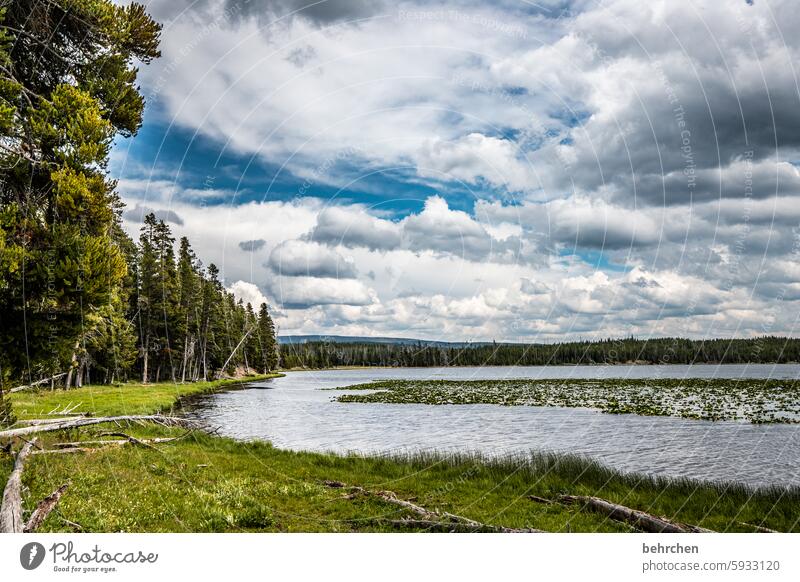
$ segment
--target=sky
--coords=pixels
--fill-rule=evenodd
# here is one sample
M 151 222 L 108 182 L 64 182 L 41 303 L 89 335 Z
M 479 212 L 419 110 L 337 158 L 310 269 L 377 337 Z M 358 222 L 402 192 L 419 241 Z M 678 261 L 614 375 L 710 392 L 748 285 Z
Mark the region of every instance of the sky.
M 153 0 L 144 4 L 163 27 L 160 59 L 140 71 L 139 80 L 148 105 L 139 135 L 115 142 L 110 167 L 125 205 L 124 227 L 136 238 L 144 215 L 152 210 L 180 236 L 188 236 L 202 261 L 219 266 L 227 288 L 248 303 L 269 303 L 281 333 L 408 337 L 457 341 L 552 341 L 617 337 L 747 337 L 772 334 L 797 336 L 800 313 L 800 87 L 797 76 L 800 13 L 790 0 L 643 2 L 636 0 L 395 2 L 284 0 Z

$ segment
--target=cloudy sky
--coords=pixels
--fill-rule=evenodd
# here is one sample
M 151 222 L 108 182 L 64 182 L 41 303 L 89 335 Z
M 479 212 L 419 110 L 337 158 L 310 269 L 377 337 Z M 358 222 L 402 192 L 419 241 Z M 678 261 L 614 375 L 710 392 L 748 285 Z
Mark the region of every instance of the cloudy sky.
M 797 77 L 800 13 L 792 1 L 765 0 L 599 1 L 404 2 L 272 0 L 144 0 L 153 16 L 164 24 L 161 59 L 140 73 L 148 108 L 140 135 L 115 144 L 112 168 L 127 206 L 124 225 L 136 236 L 144 213 L 155 210 L 180 235 L 189 236 L 200 257 L 221 267 L 227 287 L 246 301 L 271 303 L 282 334 L 384 335 L 433 339 L 546 341 L 606 337 L 797 335 L 800 310 L 800 88 Z

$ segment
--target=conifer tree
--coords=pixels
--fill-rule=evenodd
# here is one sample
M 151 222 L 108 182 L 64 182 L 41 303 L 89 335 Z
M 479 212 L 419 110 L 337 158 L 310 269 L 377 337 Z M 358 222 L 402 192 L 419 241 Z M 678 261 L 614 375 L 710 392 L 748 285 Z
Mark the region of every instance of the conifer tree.
M 261 365 L 264 373 L 268 373 L 276 369 L 279 364 L 279 357 L 278 346 L 275 327 L 266 303 L 262 303 L 260 307 L 258 320 L 259 338 L 261 349 Z
M 144 101 L 136 86 L 137 66 L 157 58 L 160 27 L 149 17 L 141 3 L 121 7 L 109 0 L 60 0 L 56 2 L 16 0 L 0 6 L 0 224 L 0 382 L 29 381 L 61 371 L 72 361 L 79 361 L 76 345 L 83 350 L 87 316 L 119 300 L 115 295 L 126 274 L 125 258 L 113 235 L 119 203 L 114 181 L 108 178 L 107 168 L 109 150 L 115 135 L 132 136 L 141 124 Z M 27 338 L 26 350 L 11 348 L 23 337 Z

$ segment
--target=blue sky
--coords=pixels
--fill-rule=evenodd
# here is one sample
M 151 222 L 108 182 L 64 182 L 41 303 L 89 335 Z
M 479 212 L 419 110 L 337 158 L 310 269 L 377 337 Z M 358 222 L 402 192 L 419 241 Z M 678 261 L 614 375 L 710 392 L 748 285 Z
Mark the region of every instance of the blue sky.
M 161 59 L 141 71 L 140 81 L 149 106 L 139 135 L 116 144 L 111 166 L 126 204 L 125 227 L 135 236 L 143 213 L 153 210 L 171 223 L 176 234 L 189 236 L 204 262 L 221 265 L 228 288 L 246 301 L 271 303 L 283 333 L 326 333 L 460 339 L 548 341 L 577 337 L 688 335 L 694 337 L 795 333 L 800 293 L 795 237 L 800 224 L 800 175 L 794 165 L 800 138 L 793 67 L 798 51 L 790 31 L 798 19 L 789 2 L 735 3 L 725 6 L 698 0 L 684 6 L 617 0 L 606 2 L 399 3 L 278 0 L 153 0 L 147 7 L 164 25 Z

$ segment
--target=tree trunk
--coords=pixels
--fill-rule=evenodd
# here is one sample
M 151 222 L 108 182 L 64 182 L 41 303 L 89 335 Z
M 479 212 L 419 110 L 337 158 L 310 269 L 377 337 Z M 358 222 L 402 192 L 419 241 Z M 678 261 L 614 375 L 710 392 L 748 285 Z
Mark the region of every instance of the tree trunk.
M 657 517 L 648 513 L 622 506 L 597 497 L 564 495 L 559 498 L 563 503 L 572 504 L 582 504 L 589 510 L 606 516 L 611 519 L 628 523 L 641 530 L 656 533 L 686 533 L 706 531 L 711 531 L 695 526 L 690 526 L 673 522 L 666 519 Z
M 29 384 L 15 387 L 8 390 L 8 393 L 12 393 L 21 391 L 49 382 L 52 388 L 56 379 L 60 378 L 67 375 L 67 373 L 60 373 L 48 378 L 43 379 Z
M 149 341 L 146 340 L 144 345 L 143 364 L 142 382 L 145 384 L 148 382 L 148 367 L 149 345 Z
M 78 388 L 82 387 L 83 383 L 83 376 L 85 363 L 82 359 L 78 366 L 75 379 L 75 387 Z
M 248 337 L 252 331 L 252 329 L 246 333 L 230 354 L 228 358 L 223 365 L 218 375 L 220 379 L 224 374 L 227 367 L 233 357 L 240 347 Z
M 2 502 L 0 506 L 0 533 L 22 533 L 25 525 L 22 520 L 22 502 L 21 493 L 22 485 L 21 478 L 26 458 L 31 452 L 35 444 L 36 438 L 25 444 L 16 456 L 14 466 L 6 484 L 3 495 Z
M 24 527 L 24 533 L 30 533 L 36 531 L 46 519 L 56 506 L 64 492 L 67 488 L 69 484 L 64 484 L 50 495 L 41 501 L 31 515 Z

